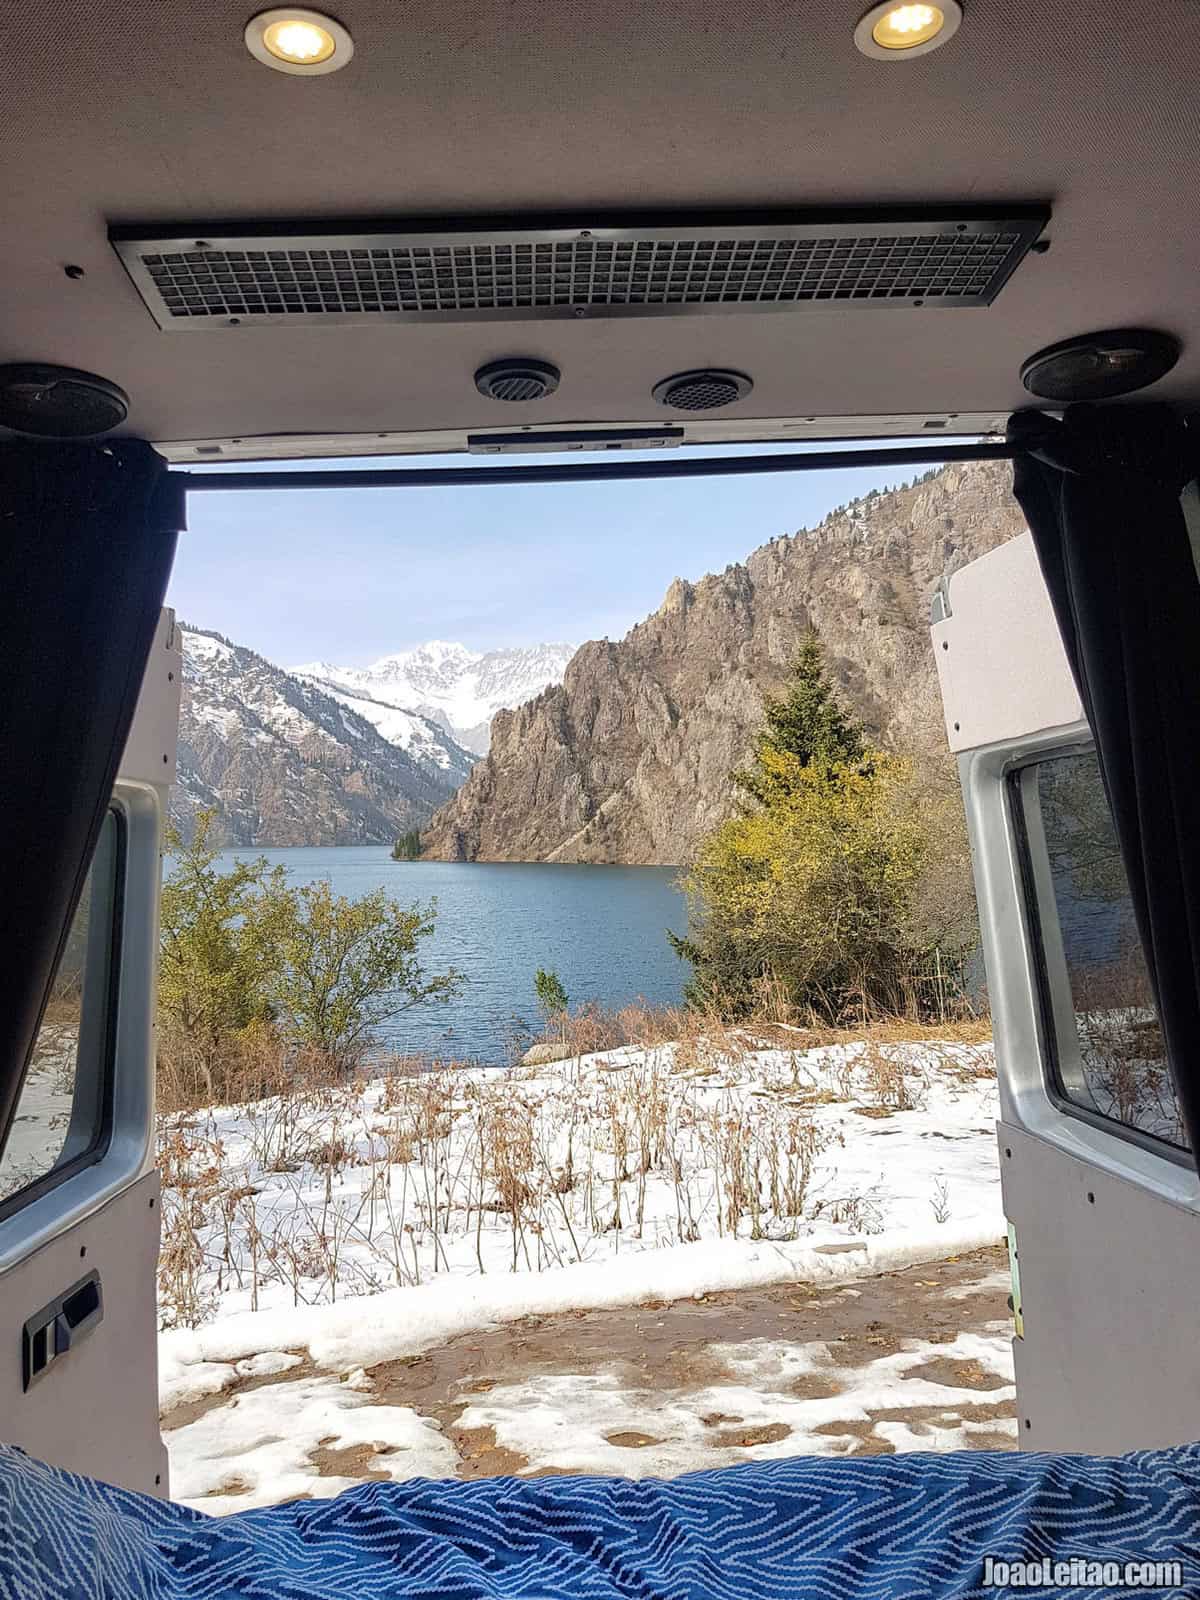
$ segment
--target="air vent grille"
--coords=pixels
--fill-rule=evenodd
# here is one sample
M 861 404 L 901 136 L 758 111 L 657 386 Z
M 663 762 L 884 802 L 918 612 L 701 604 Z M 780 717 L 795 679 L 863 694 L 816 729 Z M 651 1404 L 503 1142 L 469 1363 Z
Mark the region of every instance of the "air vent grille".
M 523 403 L 543 398 L 557 390 L 560 377 L 559 370 L 550 364 L 526 358 L 504 358 L 479 369 L 474 376 L 477 389 L 488 398 L 511 403 Z
M 699 370 L 675 375 L 657 384 L 652 391 L 653 398 L 661 404 L 676 409 L 694 412 L 706 411 L 727 405 L 747 395 L 753 388 L 752 380 L 746 375 L 724 370 Z
M 677 229 L 561 229 L 495 234 L 387 235 L 211 238 L 201 241 L 126 236 L 113 240 L 152 312 L 163 327 L 338 318 L 343 321 L 542 317 L 794 309 L 825 304 L 892 305 L 902 304 L 979 305 L 989 303 L 1042 227 L 1045 212 L 1027 217 L 853 224 L 849 222 Z

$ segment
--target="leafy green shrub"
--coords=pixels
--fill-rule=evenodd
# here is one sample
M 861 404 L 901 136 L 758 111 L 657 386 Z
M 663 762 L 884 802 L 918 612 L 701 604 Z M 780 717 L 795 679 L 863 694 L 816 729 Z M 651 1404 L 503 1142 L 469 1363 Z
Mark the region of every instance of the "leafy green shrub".
M 459 973 L 427 974 L 420 958 L 420 944 L 433 933 L 436 906 L 401 908 L 381 888 L 354 901 L 333 894 L 327 882 L 292 888 L 282 867 L 271 868 L 265 859 L 218 867 L 219 850 L 211 842 L 213 813 L 201 812 L 188 846 L 170 829 L 165 843 L 175 859 L 163 887 L 159 978 L 160 1076 L 174 1105 L 216 1103 L 278 1091 L 299 1060 L 311 1074 L 315 1057 L 332 1074 L 352 1068 L 374 1041 L 376 1029 L 417 1004 L 449 1000 L 461 987 Z
M 253 915 L 261 898 L 284 892 L 282 868 L 271 869 L 265 859 L 237 863 L 226 872 L 214 866 L 221 852 L 211 839 L 215 813 L 206 810 L 197 816 L 192 840 L 186 847 L 173 827 L 168 829 L 165 842 L 175 861 L 162 889 L 158 998 L 162 1048 L 173 1054 L 177 1067 L 209 1101 L 224 1099 L 237 1037 L 253 1025 L 270 1020 L 270 992 L 275 977 L 276 953 L 262 941 L 259 920 Z
M 569 1004 L 567 993 L 556 972 L 539 968 L 535 975 L 534 984 L 539 1008 L 547 1028 L 557 1023 L 562 1041 L 565 1046 Z
M 840 709 L 824 670 L 819 642 L 811 634 L 798 655 L 786 696 L 766 702 L 764 726 L 756 742 L 751 766 L 730 776 L 744 797 L 739 813 L 719 827 L 702 845 L 685 883 L 689 901 L 689 935 L 671 942 L 694 968 L 687 992 L 690 1004 L 732 1016 L 748 1014 L 765 984 L 781 989 L 795 1010 L 827 1019 L 898 1008 L 904 993 L 903 977 L 911 960 L 909 910 L 925 853 L 918 815 L 905 799 L 909 770 L 904 761 L 867 748 L 860 728 Z
M 354 900 L 335 895 L 326 881 L 264 895 L 256 914 L 264 928 L 266 943 L 275 958 L 270 991 L 280 1026 L 293 1042 L 324 1052 L 340 1069 L 356 1064 L 379 1026 L 417 1005 L 431 1001 L 446 1002 L 461 990 L 461 977 L 456 971 L 430 977 L 419 959 L 419 943 L 433 934 L 437 903 L 403 909 L 381 888 Z

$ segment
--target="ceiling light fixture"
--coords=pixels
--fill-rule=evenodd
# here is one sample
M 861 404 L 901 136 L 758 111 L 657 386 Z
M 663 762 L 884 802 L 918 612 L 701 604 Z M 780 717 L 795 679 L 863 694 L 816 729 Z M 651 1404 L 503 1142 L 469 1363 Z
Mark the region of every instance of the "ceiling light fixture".
M 247 48 L 256 59 L 275 70 L 299 76 L 323 75 L 338 70 L 351 59 L 354 49 L 352 39 L 346 29 L 332 17 L 320 12 L 290 7 L 269 10 L 254 16 L 246 25 L 244 36 Z
M 962 19 L 962 8 L 957 0 L 941 0 L 937 3 L 896 3 L 892 0 L 885 0 L 866 13 L 855 28 L 855 42 L 860 51 L 874 59 L 889 60 L 907 59 L 925 54 L 945 44 L 957 31 Z

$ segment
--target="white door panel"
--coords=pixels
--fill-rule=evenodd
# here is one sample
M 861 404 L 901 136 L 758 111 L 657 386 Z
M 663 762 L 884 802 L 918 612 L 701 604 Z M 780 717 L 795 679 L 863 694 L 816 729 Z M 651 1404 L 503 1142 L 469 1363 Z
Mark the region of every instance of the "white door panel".
M 129 1489 L 164 1495 L 167 1483 L 166 1456 L 159 1429 L 156 1383 L 157 1322 L 155 1292 L 159 1232 L 158 1177 L 151 1172 L 115 1196 L 88 1219 L 75 1224 L 0 1275 L 0 1438 L 56 1466 L 96 1476 Z M 95 1272 L 102 1315 L 26 1382 L 25 1324 Z

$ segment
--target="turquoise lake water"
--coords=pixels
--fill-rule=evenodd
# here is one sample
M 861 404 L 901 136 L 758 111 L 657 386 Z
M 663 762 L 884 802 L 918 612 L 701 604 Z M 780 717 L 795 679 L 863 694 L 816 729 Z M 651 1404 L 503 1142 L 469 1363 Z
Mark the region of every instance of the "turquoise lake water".
M 402 905 L 438 899 L 436 929 L 422 947 L 422 961 L 430 973 L 456 967 L 466 979 L 461 996 L 445 1005 L 422 1006 L 398 1017 L 385 1031 L 385 1044 L 400 1051 L 446 1055 L 493 1064 L 503 1063 L 516 1026 L 537 1022 L 533 977 L 539 966 L 557 971 L 573 1006 L 591 999 L 611 1008 L 642 998 L 658 1006 L 679 1002 L 688 969 L 671 951 L 665 931 L 684 932 L 687 912 L 675 868 L 475 863 L 394 863 L 383 846 L 226 851 L 223 861 L 265 858 L 286 867 L 294 885 L 328 879 L 335 893 L 353 898 L 382 885 Z

